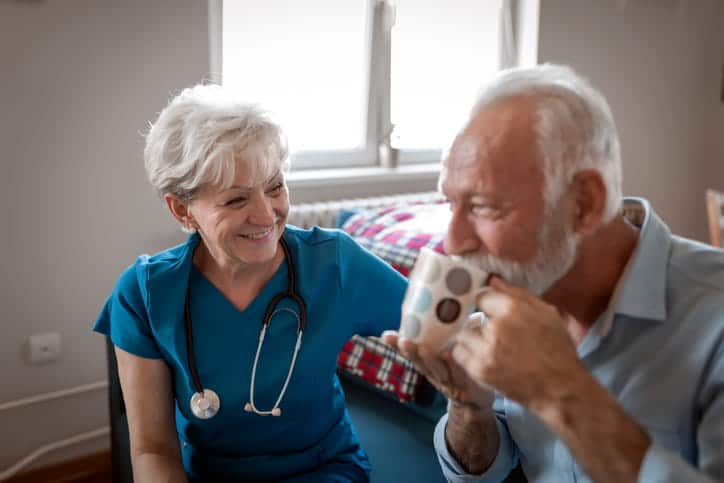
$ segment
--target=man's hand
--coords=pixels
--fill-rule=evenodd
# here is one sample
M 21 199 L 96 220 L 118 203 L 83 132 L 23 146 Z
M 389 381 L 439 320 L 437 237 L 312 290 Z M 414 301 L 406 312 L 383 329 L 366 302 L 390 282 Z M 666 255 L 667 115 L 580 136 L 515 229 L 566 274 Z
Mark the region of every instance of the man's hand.
M 521 288 L 515 287 L 496 277 L 490 282 L 490 289 L 479 297 L 478 307 L 490 317 L 478 334 L 467 332 L 459 337 L 452 356 L 476 382 L 492 386 L 508 398 L 514 400 L 535 412 L 568 447 L 578 463 L 595 482 L 635 481 L 645 454 L 651 442 L 644 430 L 626 414 L 617 400 L 601 386 L 579 361 L 574 343 L 568 332 L 566 316 L 550 305 Z
M 450 454 L 470 474 L 479 474 L 485 471 L 493 462 L 499 446 L 499 438 L 496 420 L 491 406 L 496 395 L 487 387 L 479 384 L 469 377 L 463 369 L 453 360 L 449 349 L 440 353 L 427 350 L 411 341 L 398 336 L 397 332 L 387 331 L 382 336 L 383 342 L 400 350 L 437 389 L 449 399 L 447 423 L 445 427 L 445 443 Z
M 467 331 L 460 334 L 452 352 L 453 359 L 463 367 L 468 376 L 479 384 L 493 387 L 510 399 L 530 408 L 548 403 L 556 400 L 556 387 L 574 380 L 575 374 L 589 376 L 578 359 L 575 346 L 566 328 L 566 321 L 556 308 L 521 288 L 510 285 L 498 277 L 492 277 L 488 289 L 478 298 L 478 307 L 489 317 L 479 332 Z
M 398 349 L 400 353 L 409 359 L 434 387 L 450 400 L 456 404 L 478 410 L 491 407 L 495 396 L 490 388 L 480 384 L 467 375 L 464 369 L 452 359 L 451 349 L 446 349 L 439 353 L 434 352 L 423 347 L 410 340 L 400 336 L 396 331 L 385 331 L 381 338 L 384 343 Z

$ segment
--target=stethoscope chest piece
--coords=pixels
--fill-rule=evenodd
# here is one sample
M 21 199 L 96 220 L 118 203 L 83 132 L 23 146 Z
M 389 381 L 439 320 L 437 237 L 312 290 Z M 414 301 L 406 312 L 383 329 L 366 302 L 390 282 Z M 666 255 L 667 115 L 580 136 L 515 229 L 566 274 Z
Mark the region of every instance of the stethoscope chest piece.
M 192 412 L 197 418 L 204 419 L 209 419 L 216 415 L 220 407 L 220 400 L 217 394 L 213 390 L 207 389 L 203 389 L 203 393 L 198 392 L 194 393 L 190 401 L 190 407 Z

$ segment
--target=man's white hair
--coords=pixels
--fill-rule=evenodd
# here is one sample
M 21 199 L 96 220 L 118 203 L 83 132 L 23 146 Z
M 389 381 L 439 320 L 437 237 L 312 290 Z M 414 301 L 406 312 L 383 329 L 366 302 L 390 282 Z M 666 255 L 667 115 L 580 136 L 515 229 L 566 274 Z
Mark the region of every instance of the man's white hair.
M 147 134 L 144 155 L 145 166 L 150 183 L 161 196 L 169 193 L 174 194 L 184 200 L 192 200 L 198 189 L 207 184 L 227 188 L 233 184 L 237 162 L 245 162 L 250 168 L 255 182 L 264 179 L 279 169 L 287 170 L 289 164 L 286 139 L 281 128 L 258 105 L 237 100 L 225 89 L 218 85 L 207 84 L 187 88 L 169 102 Z
M 620 148 L 618 134 L 610 108 L 604 97 L 588 81 L 566 66 L 545 64 L 528 68 L 515 68 L 501 71 L 481 92 L 471 113 L 471 118 L 487 106 L 501 99 L 519 96 L 533 96 L 540 98 L 535 129 L 544 165 L 545 187 L 544 195 L 548 208 L 554 206 L 565 192 L 576 173 L 586 169 L 597 170 L 602 176 L 607 192 L 607 197 L 603 222 L 609 221 L 620 212 L 622 200 L 622 180 Z

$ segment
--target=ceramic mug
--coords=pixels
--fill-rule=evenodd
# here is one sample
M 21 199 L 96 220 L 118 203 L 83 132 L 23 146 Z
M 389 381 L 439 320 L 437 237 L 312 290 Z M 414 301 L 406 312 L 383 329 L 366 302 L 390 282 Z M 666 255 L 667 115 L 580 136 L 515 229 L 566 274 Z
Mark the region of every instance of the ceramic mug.
M 468 264 L 460 257 L 443 255 L 427 247 L 423 247 L 408 278 L 409 283 L 403 302 L 400 335 L 413 341 L 431 350 L 440 351 L 452 342 L 453 336 L 458 333 L 468 320 L 475 307 L 477 296 L 488 281 L 488 273 Z

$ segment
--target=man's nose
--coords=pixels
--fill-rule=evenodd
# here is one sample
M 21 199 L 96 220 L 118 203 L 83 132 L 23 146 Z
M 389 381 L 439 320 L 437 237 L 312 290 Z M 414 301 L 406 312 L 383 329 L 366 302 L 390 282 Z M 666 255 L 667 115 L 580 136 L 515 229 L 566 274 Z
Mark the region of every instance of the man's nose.
M 462 212 L 462 210 L 453 210 L 444 242 L 444 248 L 446 253 L 453 255 L 460 255 L 472 252 L 477 251 L 481 248 L 481 242 L 476 232 L 473 224 L 469 218 L 467 213 Z

